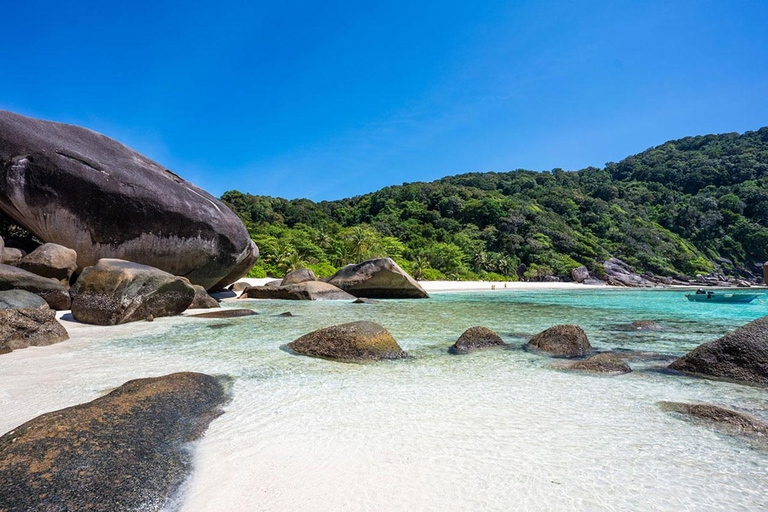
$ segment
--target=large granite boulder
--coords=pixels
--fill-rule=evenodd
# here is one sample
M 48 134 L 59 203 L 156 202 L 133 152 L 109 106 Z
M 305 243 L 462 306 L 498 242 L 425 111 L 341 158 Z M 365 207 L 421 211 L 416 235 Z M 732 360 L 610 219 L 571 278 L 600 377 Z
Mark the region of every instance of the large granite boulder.
M 319 329 L 303 336 L 288 344 L 288 348 L 299 354 L 348 361 L 395 359 L 405 358 L 406 354 L 387 330 L 380 325 L 369 321 L 358 321 Z
M 507 344 L 502 340 L 500 336 L 490 329 L 479 326 L 468 328 L 459 338 L 455 344 L 449 348 L 449 352 L 456 354 L 465 354 L 475 350 L 489 348 L 506 346 Z
M 41 276 L 56 279 L 68 287 L 70 278 L 77 267 L 77 253 L 73 250 L 54 243 L 46 243 L 36 249 L 22 258 L 16 265 L 20 268 Z
M 259 286 L 246 288 L 240 297 L 242 299 L 268 299 L 291 300 L 354 300 L 355 297 L 331 284 L 319 281 L 308 281 L 284 286 Z
M 348 265 L 337 271 L 328 281 L 332 285 L 336 286 L 357 297 L 378 298 L 428 298 L 427 292 L 391 258 L 379 258 L 365 261 L 361 263 Z
M 86 511 L 162 510 L 168 504 L 192 469 L 192 454 L 187 443 L 200 437 L 211 421 L 221 414 L 221 407 L 229 398 L 224 386 L 217 378 L 197 373 L 178 373 L 160 377 L 129 381 L 108 394 L 93 401 L 38 416 L 0 437 L 0 510 Z
M 605 279 L 608 284 L 616 286 L 631 287 L 654 287 L 656 284 L 634 272 L 626 263 L 616 258 L 612 258 L 602 264 L 605 272 Z
M 675 370 L 706 376 L 759 384 L 768 385 L 768 315 L 749 323 L 716 340 L 701 345 L 682 357 L 673 362 L 669 367 Z
M 552 327 L 532 337 L 527 345 L 530 348 L 543 351 L 557 356 L 570 357 L 577 357 L 585 355 L 592 349 L 585 331 L 576 325 L 566 324 Z
M 147 266 L 121 260 L 104 258 L 98 261 L 97 265 L 85 268 L 72 288 L 72 314 L 75 319 L 81 322 L 100 325 L 113 325 L 159 317 L 177 315 L 188 309 L 195 296 L 195 289 L 183 279 L 158 269 Z
M 286 286 L 288 285 L 301 283 L 309 281 L 316 281 L 317 279 L 313 271 L 310 269 L 303 268 L 305 269 L 298 269 L 288 273 L 283 279 L 280 286 Z
M 577 283 L 581 283 L 590 278 L 588 269 L 584 266 L 580 266 L 571 270 L 570 275 L 572 280 Z
M 23 290 L 33 293 L 43 298 L 52 309 L 61 310 L 66 310 L 70 308 L 70 295 L 67 289 L 60 282 L 55 279 L 42 277 L 22 269 L 8 265 L 0 264 L 0 291 L 10 290 L 14 289 Z
M 32 293 L 21 290 L 0 291 L 0 354 L 9 352 L 15 349 L 25 348 L 29 346 L 44 346 L 69 339 L 66 329 L 55 319 L 55 313 L 42 298 Z
M 23 250 L 16 248 L 6 246 L 0 254 L 0 264 L 10 264 L 12 265 L 18 263 L 26 254 Z
M 220 308 L 221 306 L 217 300 L 209 295 L 205 288 L 199 285 L 192 285 L 194 289 L 195 293 L 193 300 L 188 309 L 201 309 Z
M 768 424 L 748 414 L 718 406 L 712 404 L 696 403 L 664 402 L 658 403 L 663 410 L 688 416 L 732 433 L 758 436 L 768 443 Z
M 764 282 L 767 286 L 768 284 L 768 261 L 765 261 L 763 265 L 763 276 Z
M 619 374 L 628 373 L 632 371 L 631 367 L 618 355 L 607 353 L 602 353 L 580 360 L 576 361 L 565 366 L 565 369 L 597 373 L 606 373 Z
M 162 166 L 114 140 L 85 128 L 30 118 L 0 110 L 0 210 L 43 241 L 59 244 L 77 251 L 79 269 L 94 265 L 100 258 L 118 258 L 152 266 L 176 275 L 183 275 L 207 289 L 222 288 L 246 273 L 255 262 L 258 252 L 241 220 L 220 201 Z

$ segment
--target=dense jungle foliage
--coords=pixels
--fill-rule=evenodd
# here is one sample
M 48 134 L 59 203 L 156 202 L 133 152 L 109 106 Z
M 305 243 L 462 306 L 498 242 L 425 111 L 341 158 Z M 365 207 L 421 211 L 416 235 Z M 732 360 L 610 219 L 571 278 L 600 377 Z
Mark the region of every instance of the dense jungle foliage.
M 518 171 L 499 173 L 472 173 L 447 177 L 431 183 L 413 183 L 389 187 L 359 197 L 316 203 L 305 199 L 289 200 L 230 191 L 221 198 L 242 218 L 261 251 L 261 257 L 251 276 L 279 276 L 291 269 L 308 266 L 321 276 L 329 275 L 338 267 L 372 257 L 391 256 L 418 279 L 517 279 L 516 271 L 522 262 L 527 268 L 522 278 L 536 280 L 551 276 L 566 277 L 575 266 L 583 265 L 600 274 L 602 262 L 611 257 L 621 258 L 638 270 L 670 276 L 711 272 L 715 267 L 732 276 L 755 270 L 754 266 L 768 258 L 768 127 L 752 132 L 700 136 L 671 141 L 600 169 L 592 167 L 570 173 L 557 168 L 550 172 Z

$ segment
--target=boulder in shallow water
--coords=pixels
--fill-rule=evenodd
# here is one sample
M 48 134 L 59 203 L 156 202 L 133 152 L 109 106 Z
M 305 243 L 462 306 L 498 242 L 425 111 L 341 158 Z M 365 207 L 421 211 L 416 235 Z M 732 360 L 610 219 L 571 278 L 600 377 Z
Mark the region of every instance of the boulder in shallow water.
M 199 285 L 193 285 L 195 292 L 193 300 L 188 309 L 201 309 L 220 308 L 221 306 L 217 300 L 209 295 L 205 288 Z
M 506 346 L 507 344 L 502 340 L 500 336 L 490 329 L 479 326 L 468 328 L 459 338 L 455 344 L 449 348 L 449 352 L 456 354 L 465 354 L 475 350 L 489 348 Z
M 634 321 L 629 324 L 626 324 L 618 326 L 618 330 L 633 331 L 649 331 L 656 332 L 670 330 L 665 327 L 661 325 L 654 321 L 646 320 L 639 321 Z
M 701 345 L 672 363 L 669 368 L 680 371 L 706 376 L 746 382 L 757 384 L 768 385 L 768 315 L 749 323 L 716 340 Z
M 164 508 L 191 470 L 192 454 L 186 443 L 200 437 L 211 421 L 221 413 L 220 407 L 227 401 L 227 392 L 219 379 L 199 373 L 177 373 L 162 377 L 132 380 L 97 400 L 38 416 L 0 437 L 0 510 L 92 510 L 105 511 L 128 510 L 159 510 Z
M 304 269 L 298 269 L 288 273 L 281 282 L 281 286 L 286 286 L 288 285 L 301 283 L 309 281 L 316 281 L 317 279 L 313 271 L 310 269 L 302 268 Z
M 355 297 L 331 284 L 319 281 L 307 281 L 299 283 L 285 286 L 262 286 L 246 288 L 240 298 L 257 299 L 292 300 L 354 300 Z
M 22 258 L 16 265 L 20 268 L 28 271 L 43 277 L 52 278 L 62 282 L 65 286 L 69 285 L 70 278 L 77 267 L 77 253 L 73 250 L 57 244 L 50 243 L 46 243 L 37 248 L 33 251 Z
M 358 264 L 348 265 L 342 268 L 329 278 L 327 282 L 357 297 L 380 298 L 429 298 L 427 292 L 391 258 L 380 258 L 365 261 Z
M 94 266 L 86 268 L 81 274 L 72 289 L 72 316 L 80 322 L 99 325 L 113 325 L 153 318 L 176 315 L 188 309 L 194 298 L 195 289 L 183 279 L 172 275 L 156 268 L 116 259 L 102 259 Z
M 748 414 L 718 406 L 710 404 L 669 402 L 660 402 L 659 405 L 666 411 L 687 415 L 698 420 L 703 421 L 737 434 L 762 436 L 764 441 L 768 442 L 768 424 Z
M 615 373 L 619 374 L 628 373 L 632 371 L 631 367 L 620 357 L 616 355 L 608 353 L 602 353 L 568 364 L 564 369 L 598 373 Z
M 358 321 L 319 329 L 303 336 L 288 344 L 288 348 L 299 354 L 348 361 L 395 359 L 405 358 L 406 354 L 387 330 L 379 324 L 368 321 Z
M 0 210 L 43 241 L 60 244 L 77 252 L 79 269 L 94 265 L 100 258 L 118 258 L 152 266 L 176 275 L 183 275 L 208 289 L 225 287 L 249 271 L 258 256 L 258 251 L 241 220 L 220 201 L 162 166 L 114 140 L 85 128 L 31 118 L 0 110 Z
M 70 308 L 70 296 L 69 292 L 65 286 L 55 279 L 43 277 L 13 266 L 0 264 L 0 291 L 17 289 L 27 291 L 36 294 L 45 300 L 52 309 L 59 310 L 66 310 Z
M 570 357 L 577 357 L 585 355 L 592 349 L 586 334 L 578 325 L 565 324 L 552 327 L 532 337 L 527 345 L 527 347 L 543 351 L 557 356 Z
M 0 354 L 9 352 L 15 349 L 25 348 L 29 346 L 44 346 L 69 339 L 67 331 L 55 318 L 55 313 L 41 297 L 32 293 L 21 290 L 0 291 Z

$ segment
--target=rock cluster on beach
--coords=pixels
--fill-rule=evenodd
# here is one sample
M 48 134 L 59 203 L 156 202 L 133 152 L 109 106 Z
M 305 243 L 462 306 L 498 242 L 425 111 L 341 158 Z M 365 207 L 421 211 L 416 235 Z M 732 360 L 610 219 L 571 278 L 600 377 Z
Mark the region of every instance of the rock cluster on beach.
M 672 363 L 669 367 L 675 370 L 706 376 L 741 381 L 758 384 L 768 385 L 768 315 L 748 323 L 714 341 L 703 344 Z
M 21 290 L 11 290 L 7 291 L 0 291 L 0 354 L 9 352 L 16 349 L 25 348 L 29 346 L 43 346 L 63 341 L 69 338 L 66 329 L 55 319 L 55 313 L 42 298 L 32 293 Z
M 64 285 L 59 281 L 53 278 L 43 277 L 33 273 L 10 265 L 0 264 L 0 291 L 7 290 L 24 290 L 36 294 L 45 300 L 52 309 L 59 310 L 66 310 L 70 308 L 71 301 L 68 287 Z
M 475 350 L 497 347 L 502 347 L 507 345 L 500 336 L 490 329 L 480 326 L 476 326 L 468 329 L 459 337 L 455 344 L 449 348 L 449 352 L 456 354 L 465 354 Z
M 220 407 L 227 401 L 228 395 L 221 381 L 213 377 L 197 373 L 177 373 L 161 377 L 133 380 L 94 401 L 38 416 L 0 437 L 0 510 L 88 510 L 105 511 L 128 510 L 161 510 L 191 470 L 191 454 L 184 444 L 199 437 L 211 421 L 221 413 Z
M 207 289 L 223 288 L 245 274 L 255 262 L 258 252 L 241 220 L 220 201 L 153 161 L 112 139 L 80 127 L 30 118 L 0 110 L 0 211 L 45 242 L 57 244 L 76 251 L 78 270 L 94 265 L 102 258 L 118 258 L 155 267 L 175 275 L 182 275 Z
M 531 338 L 527 345 L 530 348 L 549 353 L 556 356 L 569 357 L 577 357 L 586 355 L 591 349 L 590 343 L 586 334 L 582 328 L 576 325 L 568 324 L 552 326 Z
M 239 298 L 258 299 L 304 300 L 354 300 L 355 297 L 332 285 L 321 281 L 304 281 L 293 284 L 274 286 L 265 286 L 247 287 Z
M 298 354 L 334 359 L 344 361 L 357 361 L 391 359 L 400 359 L 406 357 L 406 354 L 387 330 L 377 323 L 366 321 L 358 321 L 319 329 L 301 337 L 286 346 Z

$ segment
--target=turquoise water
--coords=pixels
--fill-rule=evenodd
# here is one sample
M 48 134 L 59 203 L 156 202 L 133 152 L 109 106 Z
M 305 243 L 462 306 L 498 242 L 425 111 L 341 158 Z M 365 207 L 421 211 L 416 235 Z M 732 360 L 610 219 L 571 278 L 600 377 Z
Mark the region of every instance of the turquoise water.
M 680 291 L 583 290 L 571 291 L 456 293 L 435 294 L 430 300 L 382 301 L 371 305 L 331 302 L 237 301 L 225 306 L 254 308 L 260 315 L 229 320 L 176 318 L 99 330 L 49 348 L 21 350 L 0 358 L 0 375 L 7 376 L 0 404 L 14 409 L 0 424 L 5 431 L 37 414 L 89 399 L 131 378 L 188 370 L 234 376 L 233 399 L 196 447 L 196 469 L 182 495 L 170 508 L 195 510 L 758 510 L 768 501 L 768 453 L 763 447 L 661 411 L 657 404 L 660 400 L 709 402 L 744 410 L 768 421 L 766 389 L 684 376 L 662 371 L 668 360 L 768 312 L 765 300 L 747 305 L 717 306 L 687 302 Z M 285 344 L 313 329 L 354 320 L 373 320 L 385 326 L 411 356 L 408 360 L 358 364 L 341 363 L 293 355 L 283 349 Z M 521 349 L 528 336 L 560 322 L 581 324 L 596 349 L 638 352 L 629 362 L 634 373 L 610 377 L 567 372 L 558 368 L 560 360 Z M 466 328 L 476 325 L 492 328 L 512 347 L 455 357 L 446 350 Z M 670 330 L 663 332 L 625 331 L 622 326 L 636 320 L 655 320 Z M 44 380 L 45 395 L 28 391 Z M 275 315 L 290 310 L 295 316 L 286 318 Z

